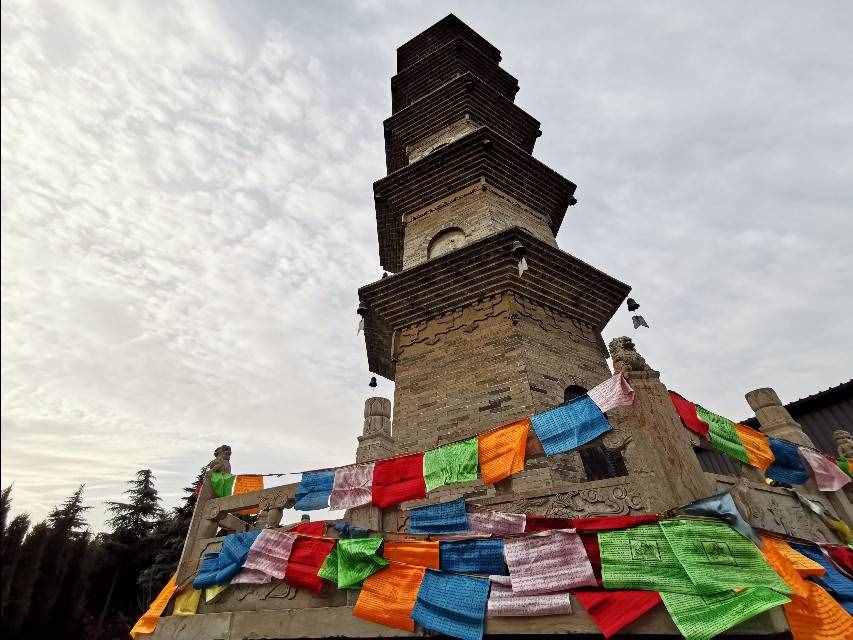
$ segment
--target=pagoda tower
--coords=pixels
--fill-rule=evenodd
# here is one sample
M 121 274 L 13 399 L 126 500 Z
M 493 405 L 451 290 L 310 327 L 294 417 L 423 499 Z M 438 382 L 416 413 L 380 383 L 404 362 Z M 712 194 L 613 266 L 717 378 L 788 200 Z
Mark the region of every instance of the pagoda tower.
M 420 450 L 475 435 L 491 427 L 554 406 L 611 376 L 601 332 L 631 288 L 557 247 L 555 238 L 569 206 L 575 204 L 575 184 L 531 156 L 540 131 L 539 122 L 514 103 L 518 81 L 500 66 L 501 52 L 452 14 L 397 48 L 397 73 L 392 79 L 392 115 L 383 122 L 388 175 L 374 183 L 380 264 L 390 275 L 359 289 L 359 311 L 364 321 L 369 370 L 395 382 L 391 451 L 396 454 Z M 576 457 L 565 464 L 572 481 L 584 482 L 589 475 Z

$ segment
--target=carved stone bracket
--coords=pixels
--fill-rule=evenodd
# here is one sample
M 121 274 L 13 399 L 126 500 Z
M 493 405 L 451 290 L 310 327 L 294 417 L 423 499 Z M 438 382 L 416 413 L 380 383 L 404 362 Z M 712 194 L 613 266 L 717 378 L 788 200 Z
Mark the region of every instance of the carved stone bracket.
M 530 497 L 516 502 L 513 507 L 521 512 L 556 517 L 576 517 L 629 514 L 634 511 L 642 511 L 646 509 L 643 499 L 629 483 L 615 486 L 591 488 L 578 488 L 549 495 Z

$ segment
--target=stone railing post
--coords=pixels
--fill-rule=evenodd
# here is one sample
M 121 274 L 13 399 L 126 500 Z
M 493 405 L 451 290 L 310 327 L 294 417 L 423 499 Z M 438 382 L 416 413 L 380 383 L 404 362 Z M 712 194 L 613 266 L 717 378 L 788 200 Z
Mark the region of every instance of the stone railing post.
M 179 585 L 191 577 L 196 570 L 199 560 L 194 553 L 197 540 L 214 537 L 218 529 L 218 524 L 216 520 L 207 518 L 205 513 L 209 501 L 214 498 L 213 490 L 210 481 L 210 470 L 204 476 L 201 482 L 192 517 L 178 565 L 176 581 Z
M 702 470 L 686 430 L 681 423 L 670 401 L 667 388 L 660 382 L 660 374 L 648 366 L 645 360 L 636 350 L 631 338 L 621 337 L 611 341 L 609 345 L 614 371 L 622 371 L 635 392 L 635 404 L 612 411 L 616 438 L 624 438 L 625 460 L 630 480 L 651 511 L 661 512 L 713 494 L 715 490 L 714 484 Z

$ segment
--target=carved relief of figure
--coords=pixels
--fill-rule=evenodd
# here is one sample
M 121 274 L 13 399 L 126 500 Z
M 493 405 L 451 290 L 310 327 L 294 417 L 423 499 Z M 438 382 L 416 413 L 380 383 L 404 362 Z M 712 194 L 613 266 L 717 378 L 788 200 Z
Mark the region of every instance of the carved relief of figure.
M 844 429 L 838 429 L 833 431 L 833 438 L 837 447 L 837 451 L 838 455 L 847 458 L 848 460 L 853 459 L 853 435 L 848 431 Z
M 229 473 L 231 472 L 230 458 L 231 456 L 231 446 L 224 444 L 214 450 L 214 459 L 207 464 L 206 467 L 209 471 L 215 471 Z

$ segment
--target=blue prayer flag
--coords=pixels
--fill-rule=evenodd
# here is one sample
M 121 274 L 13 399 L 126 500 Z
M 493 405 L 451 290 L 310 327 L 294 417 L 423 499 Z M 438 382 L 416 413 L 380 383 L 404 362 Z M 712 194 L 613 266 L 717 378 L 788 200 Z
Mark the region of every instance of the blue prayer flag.
M 504 554 L 504 543 L 502 539 L 476 539 L 472 540 L 441 541 L 439 545 L 440 570 L 458 573 L 472 573 L 490 575 L 508 575 Z
M 827 572 L 822 576 L 816 576 L 812 579 L 827 590 L 845 609 L 849 613 L 853 614 L 853 580 L 842 573 L 828 557 L 817 547 L 792 543 L 793 548 L 810 559 L 822 565 Z
M 805 484 L 809 479 L 809 474 L 805 466 L 797 445 L 772 437 L 768 437 L 769 446 L 774 456 L 775 460 L 765 472 L 765 476 L 778 482 L 789 485 Z
M 219 552 L 206 554 L 201 561 L 197 575 L 193 582 L 193 587 L 197 589 L 228 583 L 242 568 L 251 547 L 261 530 L 252 530 L 246 532 L 230 534 L 224 538 Z
M 427 570 L 422 581 L 411 617 L 417 623 L 428 630 L 463 640 L 482 640 L 484 620 L 489 590 L 488 580 Z
M 546 454 L 552 455 L 570 451 L 598 437 L 611 429 L 607 418 L 595 402 L 587 395 L 582 395 L 568 404 L 558 406 L 545 412 L 533 415 L 531 424 Z
M 323 509 L 329 507 L 329 498 L 333 487 L 335 471 L 330 470 L 324 471 L 312 471 L 303 473 L 295 494 L 296 501 L 294 506 L 295 510 L 304 511 Z
M 465 502 L 463 497 L 450 502 L 435 504 L 413 509 L 410 511 L 409 530 L 412 533 L 429 534 L 466 532 L 469 527 Z

